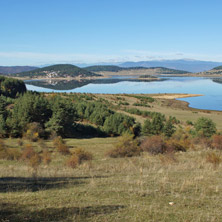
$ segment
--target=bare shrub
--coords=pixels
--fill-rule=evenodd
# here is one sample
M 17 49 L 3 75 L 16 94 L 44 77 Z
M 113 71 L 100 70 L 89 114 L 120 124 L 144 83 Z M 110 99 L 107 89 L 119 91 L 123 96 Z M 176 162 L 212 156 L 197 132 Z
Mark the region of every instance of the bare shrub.
M 66 145 L 64 140 L 59 136 L 57 137 L 55 137 L 53 141 L 53 145 L 54 145 L 58 152 L 64 155 L 69 155 L 70 153 L 70 151 L 67 145 Z
M 21 157 L 22 160 L 27 162 L 30 167 L 32 167 L 33 171 L 33 177 L 35 178 L 37 175 L 37 170 L 42 161 L 42 159 L 40 155 L 34 150 L 31 144 L 26 144 Z
M 79 159 L 77 155 L 73 154 L 66 162 L 66 164 L 68 167 L 75 168 L 79 165 Z
M 120 138 L 118 143 L 115 148 L 107 152 L 107 155 L 113 158 L 122 157 L 128 157 L 139 156 L 142 150 L 139 145 L 138 140 L 134 139 L 133 140 L 133 136 L 127 135 L 124 136 Z
M 221 156 L 213 152 L 211 152 L 207 154 L 206 157 L 206 161 L 209 163 L 213 164 L 215 168 L 216 167 L 222 162 L 222 160 Z
M 212 148 L 212 140 L 210 138 L 202 137 L 198 137 L 197 140 L 198 145 L 202 147 L 200 148 L 209 149 L 207 148 Z
M 49 163 L 50 163 L 52 159 L 51 160 L 51 156 L 50 152 L 49 152 L 46 150 L 44 150 L 42 154 L 42 161 L 44 165 L 49 165 Z
M 42 160 L 40 155 L 38 153 L 34 153 L 34 156 L 33 154 L 29 160 L 29 165 L 35 170 L 37 170 L 38 166 L 40 165 Z
M 212 148 L 219 149 L 217 150 L 222 150 L 222 135 L 214 135 L 212 138 Z
M 29 160 L 35 153 L 35 152 L 31 144 L 26 144 L 24 149 L 22 153 L 21 159 L 24 160 Z
M 164 142 L 161 136 L 160 136 L 154 135 L 156 136 L 146 137 L 146 139 L 142 142 L 141 147 L 143 151 L 148 152 L 152 154 L 162 154 L 166 152 L 166 147 Z
M 55 136 L 53 139 L 53 144 L 55 147 L 59 145 L 60 144 L 65 144 L 65 142 L 62 138 L 61 136 Z
M 92 160 L 93 156 L 90 152 L 88 152 L 81 148 L 77 148 L 73 153 L 75 155 L 79 158 L 79 163 L 80 165 L 83 161 L 87 161 Z

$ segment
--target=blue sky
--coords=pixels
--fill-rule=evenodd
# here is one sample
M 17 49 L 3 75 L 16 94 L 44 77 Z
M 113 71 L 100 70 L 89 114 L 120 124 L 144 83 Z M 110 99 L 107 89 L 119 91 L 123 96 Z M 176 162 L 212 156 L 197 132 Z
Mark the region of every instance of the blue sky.
M 192 59 L 216 61 L 222 62 L 222 31 L 221 27 L 222 19 L 222 1 L 216 0 L 120 0 L 0 0 L 0 65 L 36 65 L 58 63 L 88 63 L 134 61 L 164 59 Z

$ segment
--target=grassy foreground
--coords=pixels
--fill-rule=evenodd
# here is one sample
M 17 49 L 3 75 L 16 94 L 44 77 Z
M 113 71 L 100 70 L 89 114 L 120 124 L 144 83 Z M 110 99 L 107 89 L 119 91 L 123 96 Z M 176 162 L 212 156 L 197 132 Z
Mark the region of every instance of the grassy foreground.
M 104 154 L 117 143 L 118 138 L 94 138 L 92 139 L 67 139 L 66 143 L 71 147 L 81 147 L 93 153 L 94 157 L 91 162 L 86 162 L 74 169 L 66 167 L 64 163 L 67 157 L 54 152 L 52 160 L 49 166 L 40 165 L 38 172 L 38 179 L 33 178 L 31 169 L 22 161 L 10 161 L 0 160 L 0 221 L 121 221 L 221 221 L 222 215 L 222 178 L 221 174 L 222 166 L 213 165 L 205 160 L 208 152 L 218 152 L 217 155 L 222 155 L 217 151 L 211 151 L 201 148 L 173 155 L 161 155 L 153 156 L 144 152 L 141 157 L 111 159 Z M 16 139 L 8 139 L 4 142 L 11 147 L 18 147 Z M 52 148 L 52 143 L 48 141 L 47 146 Z M 33 143 L 35 147 L 39 143 Z

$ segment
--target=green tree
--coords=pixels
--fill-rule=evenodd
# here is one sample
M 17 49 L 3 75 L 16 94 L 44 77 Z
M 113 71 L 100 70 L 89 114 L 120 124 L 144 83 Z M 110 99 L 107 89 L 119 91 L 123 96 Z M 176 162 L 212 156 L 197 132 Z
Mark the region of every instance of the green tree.
M 215 124 L 211 119 L 203 117 L 200 117 L 196 122 L 194 125 L 194 127 L 196 131 L 199 135 L 201 135 L 205 137 L 210 137 L 214 134 L 216 133 L 216 126 Z
M 158 135 L 162 133 L 164 128 L 165 115 L 164 117 L 162 114 L 158 113 L 154 113 L 153 116 L 152 121 L 148 120 L 150 119 L 145 120 L 142 131 L 144 135 Z
M 64 136 L 72 136 L 69 134 L 72 134 L 73 128 L 75 126 L 75 122 L 74 122 L 77 118 L 76 111 L 74 108 L 73 104 L 68 100 L 64 100 L 64 99 L 60 97 L 56 97 L 52 102 L 51 100 L 51 108 L 53 113 L 51 118 L 49 120 L 45 125 L 47 131 L 56 133 L 57 135 Z
M 116 135 L 122 135 L 123 133 L 127 133 L 132 134 L 133 132 L 133 127 L 135 123 L 135 119 L 131 117 L 119 113 L 115 113 L 115 114 L 109 116 L 105 121 L 103 126 L 106 133 Z
M 26 129 L 27 124 L 30 123 L 35 122 L 40 123 L 41 126 L 44 126 L 45 122 L 47 122 L 51 116 L 52 112 L 49 106 L 48 99 L 47 101 L 44 97 L 34 93 L 29 93 L 25 94 L 16 100 L 13 110 L 10 116 L 7 120 L 11 133 L 12 136 L 21 136 L 22 134 Z
M 163 132 L 165 136 L 170 137 L 172 136 L 175 131 L 175 127 L 172 122 L 172 119 L 169 119 L 166 123 L 163 129 Z

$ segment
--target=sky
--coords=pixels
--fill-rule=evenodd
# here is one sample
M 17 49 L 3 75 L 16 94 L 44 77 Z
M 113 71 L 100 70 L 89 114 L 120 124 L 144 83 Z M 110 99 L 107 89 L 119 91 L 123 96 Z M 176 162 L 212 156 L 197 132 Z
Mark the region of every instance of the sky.
M 222 31 L 221 27 L 222 19 L 222 0 L 0 0 L 0 65 L 4 66 L 19 65 L 33 65 L 37 66 L 46 64 L 65 63 L 79 64 L 80 63 L 100 63 L 105 62 L 109 63 L 129 61 L 141 61 L 171 59 L 191 59 L 222 62 Z

